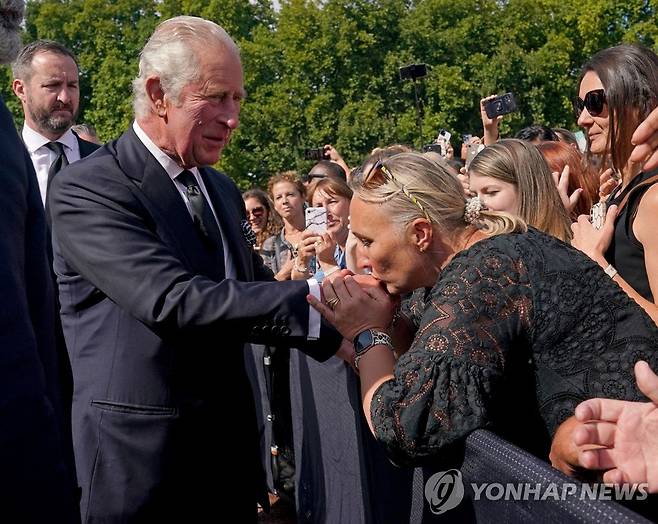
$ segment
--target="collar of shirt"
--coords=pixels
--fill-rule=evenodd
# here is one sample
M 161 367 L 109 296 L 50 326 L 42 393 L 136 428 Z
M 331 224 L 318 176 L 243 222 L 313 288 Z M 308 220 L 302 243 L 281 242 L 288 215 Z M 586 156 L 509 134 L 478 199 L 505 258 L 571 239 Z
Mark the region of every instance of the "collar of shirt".
M 24 123 L 22 134 L 23 140 L 28 151 L 31 155 L 51 141 L 51 140 L 45 137 L 25 124 Z M 79 160 L 79 145 L 77 140 L 70 128 L 63 135 L 56 140 L 65 146 L 65 153 L 69 163 Z
M 184 169 L 180 166 L 170 157 L 155 144 L 139 125 L 135 120 L 133 123 L 133 129 L 140 140 L 167 173 L 172 180 L 173 181 Z M 197 167 L 193 167 L 188 170 L 193 173 L 198 182 L 203 184 Z
M 185 204 L 190 215 L 192 215 L 192 211 L 190 203 L 186 193 L 186 188 L 184 184 L 176 180 L 176 177 L 185 170 L 156 145 L 139 125 L 137 121 L 133 121 L 133 128 L 138 138 L 167 173 L 179 193 Z M 197 167 L 193 167 L 188 169 L 194 176 L 218 224 L 224 247 L 225 273 L 227 278 L 236 278 L 236 274 L 232 258 L 229 252 L 226 236 L 208 193 L 204 182 Z

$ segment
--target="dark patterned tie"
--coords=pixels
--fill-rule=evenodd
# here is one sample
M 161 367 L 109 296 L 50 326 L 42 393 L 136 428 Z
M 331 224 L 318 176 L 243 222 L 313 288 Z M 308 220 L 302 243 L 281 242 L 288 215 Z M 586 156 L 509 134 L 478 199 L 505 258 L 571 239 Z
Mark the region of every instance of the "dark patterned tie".
M 69 163 L 67 158 L 64 152 L 64 148 L 62 143 L 57 142 L 49 142 L 45 146 L 58 155 L 55 160 L 51 165 L 48 172 L 47 187 L 48 189 L 52 180 L 52 179 L 62 168 L 66 167 Z
M 186 186 L 186 193 L 192 212 L 193 221 L 199 231 L 204 239 L 212 248 L 217 250 L 223 265 L 223 247 L 220 230 L 217 221 L 192 172 L 185 170 L 175 178 Z

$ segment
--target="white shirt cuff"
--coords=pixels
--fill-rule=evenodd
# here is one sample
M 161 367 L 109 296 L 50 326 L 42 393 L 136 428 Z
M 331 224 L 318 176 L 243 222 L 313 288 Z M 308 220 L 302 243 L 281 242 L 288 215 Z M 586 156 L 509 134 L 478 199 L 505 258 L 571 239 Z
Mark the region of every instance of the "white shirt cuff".
M 307 340 L 314 340 L 319 339 L 320 335 L 321 321 L 321 315 L 316 309 L 309 305 L 309 319 Z M 319 284 L 314 278 L 306 280 L 309 287 L 309 293 L 319 300 L 321 300 L 321 294 Z

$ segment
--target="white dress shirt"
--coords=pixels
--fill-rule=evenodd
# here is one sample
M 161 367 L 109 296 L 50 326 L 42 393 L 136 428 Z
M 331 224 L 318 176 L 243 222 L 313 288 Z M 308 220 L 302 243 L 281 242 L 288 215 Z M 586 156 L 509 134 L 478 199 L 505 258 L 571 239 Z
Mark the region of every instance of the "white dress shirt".
M 192 209 L 187 196 L 186 186 L 181 182 L 177 180 L 178 175 L 185 170 L 157 146 L 153 142 L 141 128 L 135 120 L 132 127 L 137 136 L 144 145 L 168 174 L 182 198 L 191 216 L 193 216 Z M 219 227 L 222 238 L 226 278 L 236 278 L 235 264 L 230 254 L 223 230 L 213 206 L 202 178 L 196 166 L 187 170 L 192 172 L 205 198 L 211 209 Z M 308 339 L 318 339 L 320 334 L 321 318 L 319 313 L 309 305 L 309 326 Z M 307 281 L 310 293 L 320 300 L 320 293 L 319 284 L 313 278 Z
M 35 169 L 38 181 L 39 188 L 44 206 L 45 207 L 48 175 L 50 167 L 57 157 L 57 154 L 45 145 L 52 141 L 32 129 L 25 123 L 22 132 L 22 137 Z M 80 156 L 79 143 L 72 131 L 69 129 L 56 141 L 61 143 L 64 147 L 64 152 L 69 164 L 80 160 Z

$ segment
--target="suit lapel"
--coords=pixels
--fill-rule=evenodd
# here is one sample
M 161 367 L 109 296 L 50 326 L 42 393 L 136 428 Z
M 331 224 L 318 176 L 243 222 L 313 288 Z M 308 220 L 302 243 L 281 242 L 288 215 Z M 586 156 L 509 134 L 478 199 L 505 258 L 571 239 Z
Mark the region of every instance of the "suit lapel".
M 189 265 L 190 269 L 205 275 L 215 280 L 220 280 L 225 277 L 218 269 L 214 259 L 203 244 L 182 198 L 167 173 L 137 137 L 131 127 L 116 143 L 116 155 L 122 171 L 135 182 L 141 191 L 144 204 L 152 215 L 155 224 L 167 231 L 167 244 L 174 248 Z
M 206 168 L 201 168 L 200 172 L 207 190 L 227 244 L 223 249 L 228 251 L 233 261 L 238 279 L 245 281 L 253 280 L 253 273 L 251 269 L 250 253 L 252 248 L 247 243 L 243 235 L 240 221 L 242 216 L 241 210 L 236 208 L 236 200 L 228 197 L 235 192 L 235 188 L 225 177 Z M 241 198 L 239 204 L 243 205 Z
M 81 139 L 74 131 L 73 133 L 77 140 L 79 146 L 80 158 L 84 158 L 88 156 L 98 149 L 100 146 L 91 142 Z

